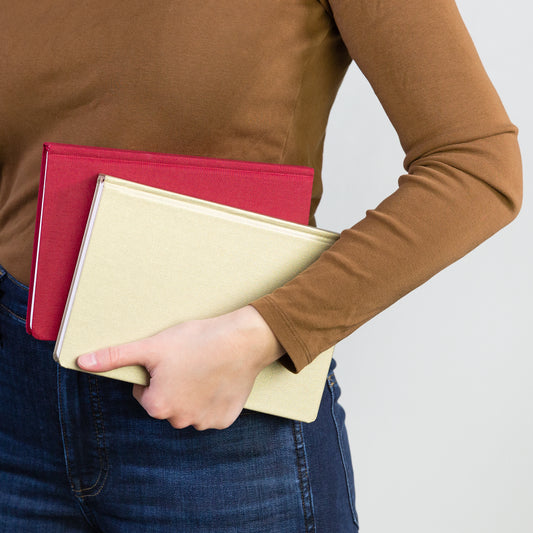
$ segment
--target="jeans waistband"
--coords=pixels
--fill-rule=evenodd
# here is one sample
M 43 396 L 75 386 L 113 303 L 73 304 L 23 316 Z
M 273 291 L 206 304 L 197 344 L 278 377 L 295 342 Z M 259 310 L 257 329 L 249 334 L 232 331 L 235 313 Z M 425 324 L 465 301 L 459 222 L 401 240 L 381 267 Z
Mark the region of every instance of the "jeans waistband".
M 28 287 L 16 279 L 11 275 L 0 265 L 0 305 L 22 318 L 25 319 L 28 299 Z

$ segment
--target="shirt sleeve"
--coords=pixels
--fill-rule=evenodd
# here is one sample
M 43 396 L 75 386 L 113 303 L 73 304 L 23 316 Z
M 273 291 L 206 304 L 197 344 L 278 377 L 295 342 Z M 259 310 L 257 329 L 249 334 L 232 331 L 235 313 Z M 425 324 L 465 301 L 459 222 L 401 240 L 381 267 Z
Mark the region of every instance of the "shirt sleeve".
M 397 189 L 374 209 L 368 210 L 364 219 L 342 232 L 338 241 L 313 264 L 284 286 L 252 303 L 269 324 L 298 372 L 317 356 L 445 267 L 463 256 L 516 217 L 522 203 L 522 175 L 516 128 L 510 121 L 483 67 L 453 0 L 330 0 L 331 13 L 348 51 L 370 83 L 396 130 L 405 153 L 404 166 L 406 173 L 399 178 Z

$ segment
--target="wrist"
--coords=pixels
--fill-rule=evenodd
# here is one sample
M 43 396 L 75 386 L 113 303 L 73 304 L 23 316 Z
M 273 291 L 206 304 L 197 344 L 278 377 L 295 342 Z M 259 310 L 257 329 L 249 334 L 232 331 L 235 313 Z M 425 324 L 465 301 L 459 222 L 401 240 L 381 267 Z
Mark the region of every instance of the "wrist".
M 278 340 L 270 327 L 259 312 L 250 304 L 235 311 L 239 326 L 245 334 L 251 346 L 251 353 L 253 353 L 257 363 L 261 369 L 267 366 L 275 361 L 285 354 L 285 350 Z

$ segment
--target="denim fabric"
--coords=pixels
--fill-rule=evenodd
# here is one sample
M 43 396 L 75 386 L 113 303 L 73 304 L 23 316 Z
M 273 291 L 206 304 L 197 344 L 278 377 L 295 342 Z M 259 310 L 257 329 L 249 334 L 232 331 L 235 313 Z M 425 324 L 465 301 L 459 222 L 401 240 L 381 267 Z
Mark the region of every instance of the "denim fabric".
M 338 404 L 339 388 L 332 369 L 325 388 L 318 419 L 311 425 L 244 410 L 230 429 L 199 432 L 191 428 L 176 431 L 167 422 L 150 418 L 132 396 L 130 384 L 61 368 L 52 359 L 53 343 L 35 340 L 25 333 L 27 289 L 0 267 L 0 455 L 0 530 L 48 533 L 99 531 L 103 532 L 258 533 L 341 533 L 358 531 L 353 475 L 342 407 Z

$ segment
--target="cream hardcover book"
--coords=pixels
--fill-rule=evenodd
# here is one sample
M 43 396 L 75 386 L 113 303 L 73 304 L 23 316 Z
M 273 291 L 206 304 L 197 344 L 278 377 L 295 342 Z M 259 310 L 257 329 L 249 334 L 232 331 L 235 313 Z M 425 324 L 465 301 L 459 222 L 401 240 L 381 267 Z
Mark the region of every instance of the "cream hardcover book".
M 307 267 L 338 239 L 337 234 L 173 193 L 108 176 L 101 175 L 98 179 L 92 206 L 53 356 L 64 367 L 79 370 L 75 361 L 80 354 L 146 337 L 183 321 L 212 317 L 237 309 L 282 285 Z M 316 418 L 334 347 L 321 354 L 297 375 L 276 362 L 264 369 L 258 376 L 245 407 L 252 410 L 308 422 Z M 149 381 L 149 374 L 141 366 L 129 366 L 100 374 L 116 379 L 146 385 Z

